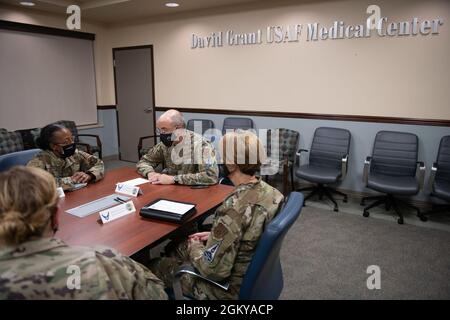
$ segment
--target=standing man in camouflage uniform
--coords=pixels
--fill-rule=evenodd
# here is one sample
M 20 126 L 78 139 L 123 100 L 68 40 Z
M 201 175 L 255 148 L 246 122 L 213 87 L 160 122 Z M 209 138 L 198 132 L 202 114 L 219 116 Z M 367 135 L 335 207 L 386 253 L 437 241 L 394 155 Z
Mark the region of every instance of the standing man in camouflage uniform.
M 162 282 L 151 273 L 147 268 L 111 249 L 103 247 L 91 248 L 68 246 L 62 241 L 52 237 L 58 226 L 58 200 L 55 181 L 49 173 L 37 168 L 16 167 L 0 174 L 0 299 L 167 299 Z
M 159 132 L 161 142 L 152 147 L 141 159 L 137 164 L 137 171 L 143 176 L 149 179 L 152 184 L 173 184 L 198 185 L 210 185 L 218 183 L 218 167 L 217 162 L 212 144 L 201 136 L 191 131 L 185 129 L 185 123 L 182 114 L 176 110 L 172 109 L 165 112 L 157 121 L 156 125 Z M 162 173 L 155 172 L 155 168 L 159 165 L 163 165 L 164 169 Z
M 62 187 L 65 190 L 70 190 L 74 188 L 76 184 L 85 183 L 90 183 L 101 180 L 104 176 L 104 166 L 103 161 L 92 155 L 77 149 L 73 139 L 71 131 L 60 125 L 54 124 L 50 124 L 41 129 L 40 137 L 35 141 L 41 150 L 33 159 L 28 162 L 28 166 L 40 168 L 46 170 L 54 176 L 58 187 Z
M 214 286 L 203 280 L 186 274 L 182 276 L 181 281 L 184 294 L 190 295 L 198 299 L 237 299 L 243 278 L 251 261 L 262 233 L 268 223 L 277 213 L 284 198 L 280 192 L 255 176 L 264 158 L 264 148 L 260 140 L 251 132 L 227 133 L 221 141 L 221 150 L 225 160 L 225 170 L 229 171 L 228 176 L 236 187 L 234 193 L 229 196 L 217 210 L 211 232 L 202 232 L 193 234 L 166 257 L 154 259 L 150 263 L 150 269 L 165 282 L 166 286 L 171 287 L 174 274 L 179 266 L 187 263 L 195 267 L 201 275 L 215 281 L 230 283 L 227 291 Z M 246 146 L 241 150 L 237 149 L 231 152 L 226 152 L 225 145 Z M 239 163 L 238 159 L 245 158 L 244 163 Z M 237 156 L 241 153 L 242 158 Z

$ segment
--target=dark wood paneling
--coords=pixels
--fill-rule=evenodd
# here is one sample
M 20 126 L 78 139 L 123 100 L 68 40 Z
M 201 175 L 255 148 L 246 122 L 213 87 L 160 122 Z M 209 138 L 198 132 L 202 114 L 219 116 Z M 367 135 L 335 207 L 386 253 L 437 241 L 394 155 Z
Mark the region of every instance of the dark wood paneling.
M 187 108 L 176 108 L 182 112 L 199 113 L 221 114 L 243 116 L 260 116 L 265 117 L 288 118 L 314 119 L 321 120 L 347 121 L 381 123 L 391 123 L 417 125 L 438 126 L 450 126 L 450 120 L 432 119 L 422 119 L 410 118 L 392 117 L 372 116 L 350 115 L 323 114 L 307 113 L 284 112 L 262 111 L 242 110 L 220 109 Z M 173 108 L 169 107 L 163 107 L 159 106 L 154 108 L 157 111 L 166 111 Z
M 97 105 L 97 109 L 100 110 L 116 109 L 116 105 Z
M 51 35 L 58 36 L 74 38 L 89 40 L 95 40 L 95 34 L 61 29 L 49 27 L 35 25 L 15 22 L 3 20 L 0 20 L 0 29 L 4 29 L 9 30 L 25 32 Z

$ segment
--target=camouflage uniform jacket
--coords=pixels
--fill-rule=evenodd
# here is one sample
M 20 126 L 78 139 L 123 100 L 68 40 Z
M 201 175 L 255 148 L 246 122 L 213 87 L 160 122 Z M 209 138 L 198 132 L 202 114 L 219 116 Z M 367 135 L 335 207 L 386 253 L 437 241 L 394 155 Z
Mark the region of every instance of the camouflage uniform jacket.
M 1 248 L 0 253 L 0 299 L 167 299 L 162 282 L 145 267 L 111 249 L 102 247 L 93 248 L 77 247 L 69 247 L 63 241 L 53 238 L 41 238 L 41 239 L 29 241 L 15 247 Z M 78 272 L 72 268 L 79 268 L 79 289 L 76 288 L 77 281 L 72 281 Z
M 74 155 L 65 159 L 59 157 L 51 151 L 40 151 L 33 159 L 28 162 L 27 166 L 37 167 L 45 170 L 52 174 L 55 177 L 57 185 L 65 190 L 70 190 L 74 185 L 71 179 L 72 175 L 79 171 L 88 173 L 92 173 L 95 177 L 95 181 L 101 180 L 104 176 L 104 166 L 103 161 L 92 155 L 77 149 Z
M 149 172 L 154 172 L 158 165 L 162 164 L 164 168 L 163 172 L 169 175 L 178 176 L 179 184 L 192 185 L 202 184 L 207 185 L 217 184 L 218 180 L 218 167 L 214 149 L 211 143 L 199 135 L 187 129 L 183 141 L 175 146 L 167 147 L 161 142 L 152 147 L 147 154 L 145 154 L 137 164 L 137 171 L 146 178 Z
M 276 215 L 284 199 L 283 195 L 276 189 L 259 179 L 257 183 L 251 183 L 238 186 L 233 194 L 226 198 L 223 204 L 217 209 L 211 233 L 205 245 L 198 243 L 191 245 L 189 256 L 191 264 L 203 275 L 215 281 L 224 281 L 230 284 L 228 291 L 213 287 L 204 281 L 196 281 L 193 292 L 199 299 L 237 299 L 242 281 L 260 238 L 267 224 Z

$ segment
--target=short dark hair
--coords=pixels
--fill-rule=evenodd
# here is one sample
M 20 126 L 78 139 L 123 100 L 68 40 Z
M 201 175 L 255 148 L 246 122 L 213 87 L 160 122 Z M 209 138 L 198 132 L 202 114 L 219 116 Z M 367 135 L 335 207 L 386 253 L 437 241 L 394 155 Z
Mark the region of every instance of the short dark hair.
M 36 140 L 36 144 L 40 149 L 45 150 L 50 150 L 50 144 L 52 140 L 54 133 L 61 130 L 66 129 L 64 126 L 57 124 L 49 124 L 41 129 L 40 135 Z

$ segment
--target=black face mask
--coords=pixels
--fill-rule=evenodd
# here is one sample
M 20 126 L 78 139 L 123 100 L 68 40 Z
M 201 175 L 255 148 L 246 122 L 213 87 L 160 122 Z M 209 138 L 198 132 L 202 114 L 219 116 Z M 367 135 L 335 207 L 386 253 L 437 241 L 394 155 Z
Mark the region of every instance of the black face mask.
M 231 173 L 228 168 L 224 163 L 222 166 L 223 170 L 222 171 L 223 175 L 219 183 L 222 184 L 227 185 L 234 186 L 234 185 L 230 178 L 228 177 Z
M 223 164 L 223 177 L 228 177 L 230 174 L 230 172 L 227 166 L 228 165 Z
M 73 143 L 62 147 L 63 152 L 61 156 L 65 159 L 66 158 L 70 157 L 70 156 L 74 155 L 76 149 L 76 145 L 77 144 Z
M 160 139 L 163 144 L 167 147 L 168 147 L 172 146 L 173 143 L 172 138 L 172 133 L 161 133 L 160 135 Z

